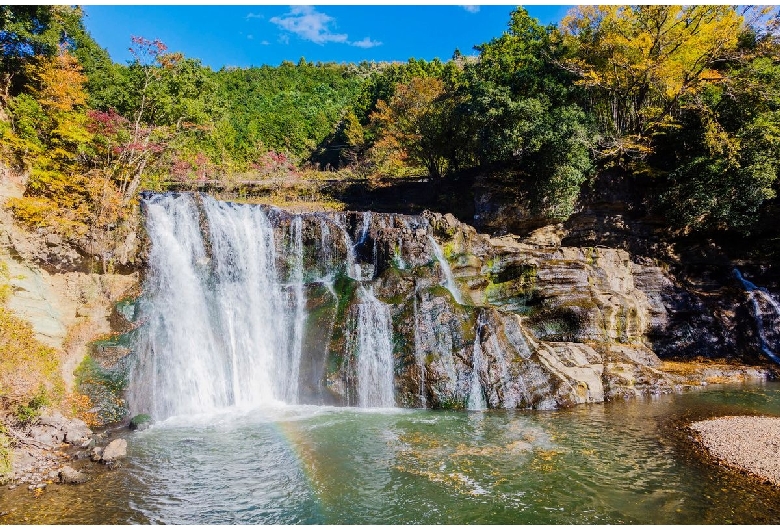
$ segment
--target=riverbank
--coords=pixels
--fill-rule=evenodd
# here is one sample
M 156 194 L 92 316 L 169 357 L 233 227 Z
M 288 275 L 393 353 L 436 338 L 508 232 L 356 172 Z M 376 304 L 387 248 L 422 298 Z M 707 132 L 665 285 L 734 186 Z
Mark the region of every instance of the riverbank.
M 35 421 L 25 425 L 15 425 L 8 417 L 4 418 L 5 431 L 11 440 L 11 461 L 13 465 L 11 472 L 5 479 L 9 482 L 7 488 L 12 489 L 25 484 L 35 495 L 39 495 L 49 485 L 54 483 L 69 484 L 77 484 L 88 482 L 95 470 L 94 466 L 98 464 L 114 467 L 117 461 L 126 456 L 126 442 L 121 436 L 124 429 L 104 429 L 94 432 L 81 420 L 67 418 L 57 412 L 45 414 Z
M 697 435 L 697 439 L 720 464 L 744 471 L 776 486 L 780 486 L 780 461 L 777 456 L 780 452 L 780 417 L 729 416 L 691 423 L 691 428 Z

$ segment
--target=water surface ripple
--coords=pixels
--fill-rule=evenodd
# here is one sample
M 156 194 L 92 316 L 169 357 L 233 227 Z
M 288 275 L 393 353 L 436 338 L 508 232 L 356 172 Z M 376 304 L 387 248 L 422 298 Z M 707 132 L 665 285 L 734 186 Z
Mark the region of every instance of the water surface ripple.
M 727 414 L 780 415 L 780 383 L 755 386 L 711 388 L 705 391 L 541 412 L 487 411 L 458 412 L 390 409 L 357 409 L 305 406 L 244 410 L 229 409 L 209 415 L 172 418 L 142 433 L 128 434 L 130 457 L 121 469 L 94 474 L 91 483 L 78 486 L 51 486 L 37 499 L 24 488 L 3 492 L 0 502 L 3 523 L 355 523 L 521 523 L 663 523 L 667 524 L 780 523 L 780 490 L 712 464 L 690 444 L 686 422 Z

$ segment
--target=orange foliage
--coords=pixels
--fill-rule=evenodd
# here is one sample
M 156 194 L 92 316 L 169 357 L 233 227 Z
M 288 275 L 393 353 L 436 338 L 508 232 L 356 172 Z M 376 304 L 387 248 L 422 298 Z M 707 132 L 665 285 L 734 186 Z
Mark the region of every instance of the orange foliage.
M 40 56 L 36 62 L 29 67 L 29 75 L 36 80 L 37 86 L 31 88 L 32 93 L 41 105 L 49 112 L 67 112 L 86 104 L 86 94 L 83 88 L 87 80 L 77 59 L 63 48 L 58 55 L 50 57 Z
M 92 427 L 101 425 L 101 421 L 96 413 L 92 411 L 94 405 L 90 397 L 84 394 L 76 393 L 72 393 L 67 396 L 65 400 L 65 405 L 72 416 L 83 420 L 88 426 Z
M 444 84 L 439 78 L 414 78 L 407 84 L 399 83 L 389 102 L 379 101 L 376 112 L 370 117 L 379 131 L 379 136 L 375 146 L 376 154 L 388 161 L 390 166 L 401 164 L 422 166 L 426 168 L 431 176 L 440 177 L 446 168 L 445 160 L 442 154 L 444 148 L 451 140 L 443 130 L 448 102 L 444 97 Z

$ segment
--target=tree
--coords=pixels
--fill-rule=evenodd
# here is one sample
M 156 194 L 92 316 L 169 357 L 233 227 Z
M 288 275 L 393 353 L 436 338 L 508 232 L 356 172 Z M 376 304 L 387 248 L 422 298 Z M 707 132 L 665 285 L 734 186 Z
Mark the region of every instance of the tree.
M 722 72 L 722 76 L 704 89 L 683 113 L 683 127 L 668 132 L 660 137 L 666 158 L 672 161 L 666 189 L 660 204 L 674 225 L 680 228 L 697 230 L 734 229 L 744 232 L 752 231 L 763 203 L 777 195 L 777 185 L 780 175 L 780 66 L 770 46 L 751 47 L 759 52 L 757 56 L 736 62 Z
M 744 19 L 732 7 L 721 5 L 668 6 L 616 6 L 581 6 L 573 10 L 561 23 L 565 43 L 570 49 L 570 55 L 561 62 L 564 66 L 579 77 L 577 83 L 589 90 L 592 109 L 604 133 L 612 143 L 603 147 L 607 154 L 618 159 L 624 155 L 643 156 L 649 152 L 651 136 L 672 123 L 684 97 L 698 92 L 710 76 L 711 68 L 719 62 L 730 58 L 737 44 Z
M 57 56 L 39 56 L 27 66 L 26 76 L 31 80 L 29 87 L 30 97 L 19 97 L 21 105 L 14 105 L 17 120 L 23 128 L 31 129 L 24 134 L 30 137 L 35 137 L 40 146 L 34 156 L 24 198 L 9 201 L 17 217 L 29 223 L 44 226 L 55 226 L 64 233 L 75 236 L 83 235 L 89 225 L 90 211 L 90 181 L 81 174 L 81 166 L 86 145 L 90 142 L 91 136 L 86 127 L 86 116 L 84 107 L 87 97 L 83 87 L 86 80 L 76 59 L 63 46 Z
M 448 134 L 449 113 L 452 109 L 451 101 L 444 92 L 444 85 L 441 80 L 431 77 L 425 78 L 415 77 L 408 83 L 399 83 L 396 87 L 395 92 L 388 102 L 378 101 L 376 112 L 372 114 L 372 121 L 379 132 L 374 149 L 385 154 L 389 159 L 412 165 L 423 166 L 431 177 L 441 177 L 447 169 L 448 144 L 451 139 Z
M 10 96 L 19 93 L 30 80 L 25 74 L 25 66 L 32 58 L 44 56 L 49 57 L 58 55 L 61 46 L 66 46 L 78 55 L 91 56 L 100 49 L 89 36 L 83 26 L 83 13 L 80 7 L 63 6 L 9 5 L 0 7 L 0 86 L 6 99 Z M 81 54 L 81 48 L 90 52 Z

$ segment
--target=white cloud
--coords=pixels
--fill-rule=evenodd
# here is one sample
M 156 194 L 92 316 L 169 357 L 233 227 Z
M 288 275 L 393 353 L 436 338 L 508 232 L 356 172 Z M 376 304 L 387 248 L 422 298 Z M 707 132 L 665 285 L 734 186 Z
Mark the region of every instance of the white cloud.
M 247 14 L 245 18 L 246 20 L 253 19 L 261 19 L 265 18 L 264 15 L 250 12 L 250 13 Z
M 314 8 L 310 6 L 292 6 L 290 12 L 280 17 L 272 17 L 269 21 L 286 31 L 294 34 L 303 39 L 322 45 L 329 42 L 348 43 L 348 34 L 334 33 L 331 25 L 336 19 L 318 11 Z
M 260 44 L 266 46 L 270 44 L 267 40 L 262 40 Z
M 470 13 L 476 13 L 480 11 L 480 6 L 478 5 L 462 5 L 461 7 L 465 10 Z
M 365 37 L 365 38 L 359 41 L 349 42 L 348 44 L 352 46 L 363 48 L 370 48 L 382 45 L 382 42 L 376 41 L 371 40 L 369 37 Z
M 253 40 L 254 38 L 254 36 L 252 34 L 248 34 L 247 37 L 248 40 Z

